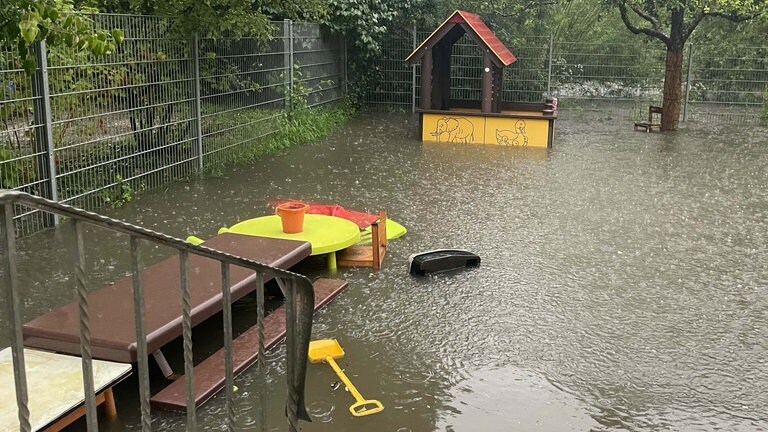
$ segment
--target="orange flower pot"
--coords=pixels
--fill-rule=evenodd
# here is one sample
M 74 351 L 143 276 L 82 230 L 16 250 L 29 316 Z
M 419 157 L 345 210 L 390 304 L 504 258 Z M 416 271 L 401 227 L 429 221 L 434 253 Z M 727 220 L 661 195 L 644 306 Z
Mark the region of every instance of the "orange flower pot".
M 283 232 L 288 233 L 299 233 L 303 231 L 304 216 L 310 205 L 296 201 L 291 201 L 289 202 L 283 203 L 277 206 L 277 214 L 281 217 Z

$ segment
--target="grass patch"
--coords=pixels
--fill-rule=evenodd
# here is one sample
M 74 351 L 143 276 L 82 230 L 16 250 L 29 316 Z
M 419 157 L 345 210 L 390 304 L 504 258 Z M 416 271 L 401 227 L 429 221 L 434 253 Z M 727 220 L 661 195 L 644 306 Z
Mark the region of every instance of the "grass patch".
M 323 139 L 336 130 L 350 118 L 354 111 L 348 103 L 343 103 L 338 106 L 309 108 L 299 110 L 283 114 L 271 121 L 268 129 L 274 131 L 267 135 L 249 142 L 234 146 L 230 149 L 215 154 L 215 161 L 209 159 L 204 165 L 204 175 L 211 177 L 221 177 L 227 164 L 245 164 L 254 162 L 268 155 L 275 154 L 290 147 Z M 220 142 L 219 144 L 226 148 L 226 142 Z M 254 130 L 254 137 L 258 132 Z M 264 127 L 258 128 L 263 131 Z

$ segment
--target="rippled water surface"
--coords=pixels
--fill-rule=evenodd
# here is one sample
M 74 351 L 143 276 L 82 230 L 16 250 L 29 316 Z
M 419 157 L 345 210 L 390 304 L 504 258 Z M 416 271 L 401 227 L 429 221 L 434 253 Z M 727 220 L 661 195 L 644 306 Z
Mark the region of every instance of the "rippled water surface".
M 410 230 L 405 237 L 391 242 L 383 271 L 342 270 L 335 276 L 350 280 L 350 287 L 316 317 L 314 338 L 337 338 L 347 353 L 339 362 L 364 396 L 379 399 L 386 407 L 381 414 L 355 419 L 346 410 L 353 400 L 327 365 L 309 364 L 307 404 L 316 421 L 302 425 L 304 431 L 644 431 L 768 431 L 768 130 L 694 125 L 672 135 L 633 133 L 628 121 L 590 122 L 567 120 L 558 122 L 554 149 L 547 151 L 486 146 L 430 144 L 414 141 L 414 121 L 406 114 L 361 115 L 326 142 L 297 148 L 253 165 L 236 167 L 222 178 L 192 181 L 147 194 L 110 215 L 178 236 L 212 236 L 220 226 L 269 212 L 268 202 L 284 198 L 339 203 L 349 208 L 374 211 L 381 207 Z M 68 237 L 62 230 L 23 241 L 24 313 L 29 317 L 72 299 L 69 273 L 56 259 Z M 270 378 L 263 384 L 251 370 L 237 378 L 238 424 L 245 430 L 259 430 L 256 395 L 261 387 L 271 393 L 269 430 L 284 430 L 282 413 L 283 351 L 270 353 Z M 477 270 L 417 279 L 407 274 L 406 259 L 412 252 L 454 246 L 478 253 L 484 261 Z M 107 282 L 126 270 L 126 246 L 110 246 L 111 236 L 98 234 L 89 242 L 94 284 Z M 121 420 L 107 430 L 140 429 L 135 406 L 128 392 L 118 401 Z M 200 429 L 221 430 L 223 399 L 220 395 L 200 410 Z M 155 413 L 155 426 L 179 429 L 184 415 Z M 253 315 L 253 304 L 246 302 L 235 307 L 235 314 Z M 304 270 L 313 277 L 325 274 L 322 265 L 310 265 Z M 217 337 L 211 327 L 196 336 L 204 340 Z

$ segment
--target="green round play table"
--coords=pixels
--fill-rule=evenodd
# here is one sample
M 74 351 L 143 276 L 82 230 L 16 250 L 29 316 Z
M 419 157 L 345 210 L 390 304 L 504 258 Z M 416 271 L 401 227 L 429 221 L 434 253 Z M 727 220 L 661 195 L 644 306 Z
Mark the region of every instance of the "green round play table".
M 246 220 L 238 223 L 228 228 L 220 228 L 219 234 L 226 232 L 265 237 L 303 241 L 310 242 L 312 250 L 311 255 L 328 255 L 328 265 L 331 270 L 336 269 L 336 257 L 335 252 L 356 244 L 360 239 L 360 230 L 356 224 L 348 220 L 332 216 L 309 214 L 305 214 L 304 227 L 302 233 L 289 234 L 282 231 L 281 217 L 274 215 L 264 216 Z

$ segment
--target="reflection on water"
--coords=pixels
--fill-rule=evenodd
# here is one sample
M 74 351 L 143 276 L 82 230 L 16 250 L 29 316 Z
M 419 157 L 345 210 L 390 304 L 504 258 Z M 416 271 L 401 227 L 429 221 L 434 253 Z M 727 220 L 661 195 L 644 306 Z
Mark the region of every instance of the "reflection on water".
M 408 137 L 415 123 L 408 115 L 380 115 L 356 119 L 326 143 L 298 148 L 250 166 L 239 166 L 222 178 L 192 181 L 147 194 L 111 215 L 177 236 L 212 236 L 220 226 L 269 212 L 268 202 L 286 197 L 333 203 L 373 212 L 382 207 L 410 230 L 405 237 L 391 242 L 383 270 L 344 269 L 336 276 L 348 279 L 351 287 L 316 317 L 314 338 L 338 338 L 347 355 L 338 362 L 364 396 L 381 400 L 386 410 L 365 418 L 353 418 L 346 410 L 353 400 L 327 365 L 309 364 L 307 403 L 318 420 L 303 426 L 305 431 L 559 430 L 634 431 L 659 430 L 748 431 L 768 430 L 768 163 L 767 130 L 697 125 L 675 134 L 633 133 L 630 121 L 586 124 L 576 121 L 559 121 L 555 149 L 543 152 L 493 146 L 422 144 Z M 24 316 L 31 317 L 73 298 L 71 274 L 63 255 L 69 234 L 63 229 L 22 241 Z M 258 393 L 268 393 L 269 430 L 283 430 L 283 351 L 269 354 L 269 380 L 263 384 L 252 369 L 236 379 L 238 426 L 258 431 Z M 482 267 L 457 274 L 418 278 L 407 275 L 406 258 L 413 252 L 455 246 L 480 254 Z M 92 287 L 126 273 L 129 253 L 110 236 L 96 233 L 88 243 Z M 118 401 L 122 421 L 106 430 L 139 430 L 136 405 L 127 391 Z M 200 410 L 200 430 L 219 430 L 224 413 L 221 394 Z M 155 426 L 177 431 L 184 415 L 155 412 Z M 204 341 L 220 339 L 213 325 L 197 329 L 201 357 L 214 349 Z M 302 270 L 313 276 L 322 275 L 325 269 L 316 263 Z M 169 251 L 147 251 L 149 261 Z M 236 309 L 235 314 L 250 315 L 248 305 Z

